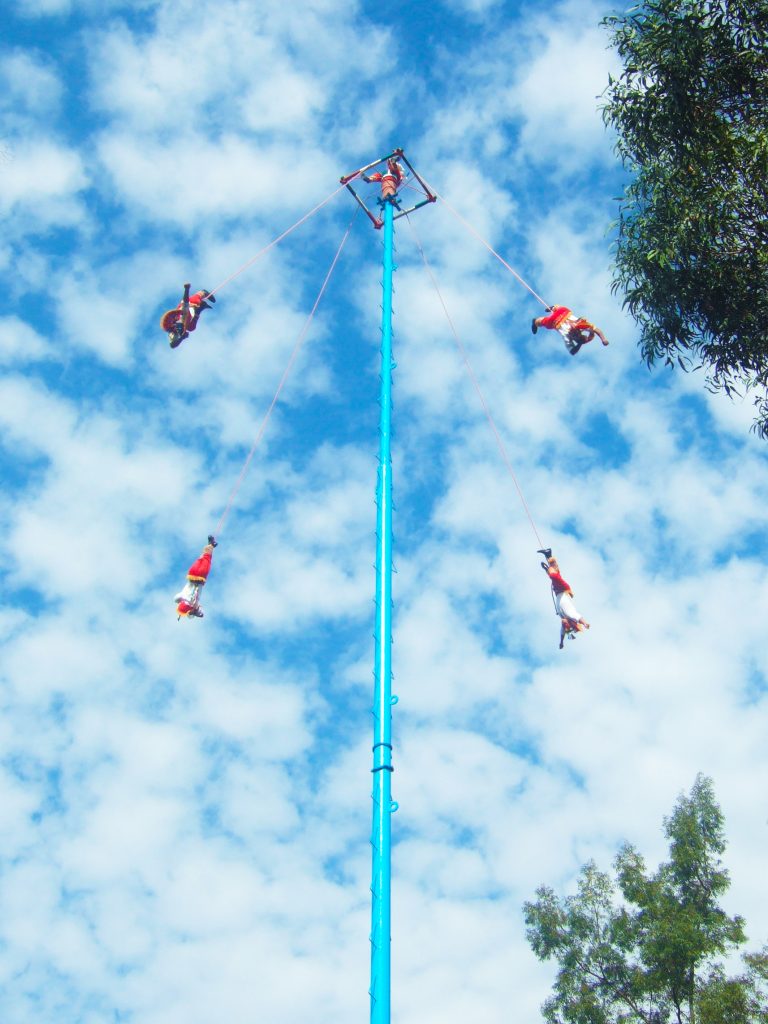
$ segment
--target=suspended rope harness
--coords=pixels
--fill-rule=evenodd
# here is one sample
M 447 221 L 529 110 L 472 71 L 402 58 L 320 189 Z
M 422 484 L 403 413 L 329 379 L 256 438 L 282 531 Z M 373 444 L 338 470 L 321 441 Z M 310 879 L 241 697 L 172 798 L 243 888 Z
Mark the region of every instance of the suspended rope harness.
M 246 270 L 278 243 L 315 214 L 340 192 L 345 186 L 340 185 L 322 201 L 304 215 L 300 219 L 265 246 L 238 269 L 227 277 L 215 288 L 208 295 L 214 295 Z
M 467 220 L 456 210 L 430 185 L 430 190 L 451 213 L 484 245 L 530 294 L 534 296 L 546 309 L 550 309 L 550 303 L 543 299 L 505 259 L 491 246 Z
M 471 380 L 477 393 L 489 424 L 495 437 L 497 445 L 511 477 L 531 527 L 539 545 L 544 546 L 515 473 L 502 438 L 490 410 L 476 376 L 469 361 L 467 353 L 461 341 L 440 290 L 437 281 L 425 254 L 410 218 L 406 217 L 425 267 L 442 306 L 461 356 Z
M 299 334 L 275 393 L 264 417 L 252 446 L 245 460 L 239 475 L 215 529 L 215 535 L 218 537 L 224 526 L 239 490 L 244 480 L 251 462 L 294 363 L 304 342 L 313 319 L 351 230 L 357 211 L 357 209 L 347 227 L 310 312 Z

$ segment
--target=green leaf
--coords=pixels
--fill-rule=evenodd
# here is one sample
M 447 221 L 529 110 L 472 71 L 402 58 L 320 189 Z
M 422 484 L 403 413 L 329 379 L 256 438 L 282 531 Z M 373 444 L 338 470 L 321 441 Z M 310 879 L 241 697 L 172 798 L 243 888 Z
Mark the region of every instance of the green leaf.
M 618 77 L 610 75 L 600 109 L 605 124 L 616 132 L 616 150 L 629 176 L 615 232 L 613 289 L 625 294 L 625 304 L 640 326 L 639 348 L 649 367 L 662 360 L 668 366 L 692 354 L 704 366 L 707 385 L 727 393 L 736 385 L 755 389 L 756 429 L 761 437 L 768 437 L 768 345 L 764 328 L 768 320 L 768 68 L 768 0 L 650 0 L 602 20 L 623 65 Z
M 552 994 L 543 1007 L 544 1018 L 554 1024 L 768 1024 L 768 1012 L 763 995 L 768 982 L 768 950 L 746 958 L 748 973 L 741 978 L 729 979 L 715 958 L 744 942 L 744 923 L 740 917 L 729 917 L 717 902 L 728 886 L 728 877 L 719 860 L 725 846 L 722 813 L 714 798 L 711 780 L 699 775 L 688 795 L 681 795 L 663 828 L 670 843 L 670 857 L 650 874 L 639 851 L 626 843 L 615 857 L 615 883 L 591 861 L 581 869 L 576 894 L 563 898 L 544 885 L 537 890 L 537 899 L 524 907 L 528 939 L 535 954 L 542 960 L 554 960 L 558 966 Z

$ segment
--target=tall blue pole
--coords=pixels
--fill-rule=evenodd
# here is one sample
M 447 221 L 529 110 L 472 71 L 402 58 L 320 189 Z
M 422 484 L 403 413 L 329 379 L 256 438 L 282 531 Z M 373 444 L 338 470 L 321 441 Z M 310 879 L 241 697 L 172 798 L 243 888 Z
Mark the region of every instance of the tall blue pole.
M 391 683 L 392 535 L 392 481 L 390 443 L 391 421 L 392 347 L 393 204 L 385 194 L 383 200 L 383 247 L 380 398 L 380 443 L 377 490 L 376 608 L 373 722 L 372 855 L 372 879 L 370 1024 L 390 1024 L 391 950 L 391 815 L 393 808 L 391 793 L 392 756 L 391 729 L 392 687 Z

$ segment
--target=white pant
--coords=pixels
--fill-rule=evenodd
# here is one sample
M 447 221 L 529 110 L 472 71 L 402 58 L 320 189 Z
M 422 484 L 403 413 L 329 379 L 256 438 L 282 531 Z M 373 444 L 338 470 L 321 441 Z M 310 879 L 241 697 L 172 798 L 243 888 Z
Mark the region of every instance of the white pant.
M 569 332 L 572 326 L 572 321 L 565 320 L 557 329 L 563 339 L 566 348 L 567 348 L 570 353 L 574 348 L 579 347 L 579 338 L 574 339 L 570 336 Z
M 174 602 L 177 604 L 182 600 L 191 605 L 198 604 L 200 591 L 204 583 L 188 580 L 184 587 L 174 598 Z
M 579 611 L 577 610 L 572 597 L 566 591 L 555 595 L 555 601 L 558 614 L 562 617 L 578 622 L 582 617 Z

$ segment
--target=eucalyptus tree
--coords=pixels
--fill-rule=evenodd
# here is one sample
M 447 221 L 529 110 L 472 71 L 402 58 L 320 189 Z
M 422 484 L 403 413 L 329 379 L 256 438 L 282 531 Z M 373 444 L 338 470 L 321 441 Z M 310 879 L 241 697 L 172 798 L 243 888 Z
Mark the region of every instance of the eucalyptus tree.
M 723 815 L 715 800 L 711 779 L 698 775 L 689 795 L 680 796 L 671 815 L 663 821 L 670 857 L 653 872 L 649 872 L 639 851 L 625 843 L 614 860 L 615 879 L 589 862 L 581 871 L 576 894 L 562 899 L 549 887 L 538 888 L 535 901 L 524 904 L 528 940 L 539 959 L 557 961 L 558 969 L 551 997 L 543 1006 L 544 1018 L 552 1024 L 749 1024 L 768 1023 L 764 984 L 768 976 L 768 957 L 763 953 L 747 957 L 747 974 L 736 978 L 727 978 L 720 958 L 745 942 L 743 918 L 728 915 L 718 902 L 729 886 L 729 877 L 720 860 L 725 848 Z
M 688 369 L 703 367 L 709 390 L 752 391 L 756 412 L 755 429 L 768 440 L 768 52 L 768 0 L 648 0 L 603 20 L 624 68 L 618 78 L 611 77 L 604 97 L 603 120 L 617 132 L 617 149 L 629 176 L 620 205 L 613 285 L 640 326 L 640 350 L 649 367 L 660 362 Z

